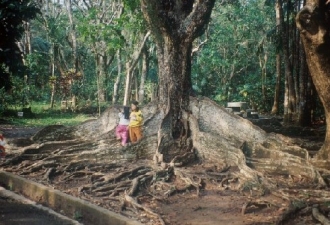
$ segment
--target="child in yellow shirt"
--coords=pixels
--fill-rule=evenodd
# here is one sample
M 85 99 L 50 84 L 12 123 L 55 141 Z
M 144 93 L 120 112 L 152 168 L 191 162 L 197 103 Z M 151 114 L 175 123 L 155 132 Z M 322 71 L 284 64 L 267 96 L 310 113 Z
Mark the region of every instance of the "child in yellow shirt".
M 138 103 L 137 101 L 133 101 L 131 105 L 131 109 L 129 127 L 129 132 L 130 140 L 133 144 L 134 143 L 138 141 L 143 137 L 142 133 L 143 117 L 142 113 L 138 107 Z

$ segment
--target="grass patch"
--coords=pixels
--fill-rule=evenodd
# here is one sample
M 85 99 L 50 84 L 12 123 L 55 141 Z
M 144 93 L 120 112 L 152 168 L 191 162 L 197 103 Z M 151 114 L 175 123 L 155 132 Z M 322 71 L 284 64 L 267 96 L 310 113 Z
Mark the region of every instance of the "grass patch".
M 60 113 L 50 113 L 48 114 L 35 114 L 35 118 L 12 118 L 10 119 L 12 124 L 24 126 L 39 126 L 58 125 L 62 125 L 71 126 L 79 124 L 89 119 L 93 118 L 95 118 L 84 114 L 80 114 Z
M 86 113 L 83 112 L 75 113 L 71 111 L 63 111 L 57 108 L 50 109 L 43 104 L 34 103 L 31 107 L 31 114 L 24 113 L 23 117 L 18 117 L 17 112 L 22 111 L 15 108 L 7 109 L 5 113 L 3 114 L 2 119 L 3 119 L 11 124 L 19 126 L 37 126 L 60 125 L 71 126 L 79 124 L 89 119 L 95 118 L 90 112 Z

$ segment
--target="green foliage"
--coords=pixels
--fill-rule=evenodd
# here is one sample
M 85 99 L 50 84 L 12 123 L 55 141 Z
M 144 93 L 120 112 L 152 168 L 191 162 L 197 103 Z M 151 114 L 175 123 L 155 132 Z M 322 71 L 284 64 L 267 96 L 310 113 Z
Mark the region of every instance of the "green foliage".
M 14 108 L 20 107 L 24 107 L 28 105 L 29 103 L 30 96 L 29 95 L 29 89 L 27 85 L 26 86 L 24 82 L 21 81 L 24 79 L 17 77 L 13 77 L 12 80 L 12 86 L 11 91 L 10 93 L 6 92 L 4 88 L 0 89 L 0 94 L 1 110 L 4 111 L 11 107 L 16 107 Z
M 77 21 L 79 21 L 77 25 L 77 30 L 79 34 L 79 38 L 82 42 L 87 44 L 93 46 L 98 42 L 102 41 L 106 43 L 107 48 L 105 52 L 114 51 L 122 47 L 124 43 L 124 40 L 120 32 L 121 28 L 120 24 L 116 18 L 113 23 L 108 23 L 102 20 L 101 16 L 103 12 L 98 8 L 91 8 L 84 14 L 77 14 Z
M 275 27 L 275 18 L 273 6 L 267 6 L 260 0 L 254 1 L 239 1 L 234 4 L 216 5 L 209 25 L 208 36 L 208 41 L 193 61 L 192 74 L 193 89 L 200 95 L 207 96 L 225 105 L 229 101 L 238 101 L 257 102 L 257 105 L 264 105 L 264 101 L 261 96 L 261 87 L 265 84 L 267 91 L 267 96 L 272 96 L 273 87 L 275 79 L 275 67 L 274 46 L 269 34 Z M 261 69 L 259 64 L 259 60 L 264 58 L 264 54 L 268 56 L 268 60 L 266 64 L 266 79 L 262 77 Z M 206 38 L 204 34 L 201 40 L 197 40 L 195 44 L 198 45 L 200 41 Z
M 5 87 L 8 91 L 12 84 L 9 81 L 9 74 L 12 73 L 23 76 L 25 69 L 22 61 L 21 53 L 16 43 L 22 35 L 23 27 L 23 23 L 28 21 L 34 18 L 39 11 L 37 7 L 33 3 L 33 1 L 27 0 L 2 0 L 0 3 L 0 87 Z

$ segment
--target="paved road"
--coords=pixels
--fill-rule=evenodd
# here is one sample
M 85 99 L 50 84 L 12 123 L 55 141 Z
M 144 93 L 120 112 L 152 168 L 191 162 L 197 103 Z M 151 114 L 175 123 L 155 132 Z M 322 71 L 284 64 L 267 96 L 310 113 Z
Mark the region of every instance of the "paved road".
M 51 210 L 39 205 L 36 205 L 31 201 L 10 191 L 6 190 L 0 186 L 0 225 L 75 225 L 80 224 L 76 221 L 73 221 L 68 218 L 58 214 Z
M 18 201 L 10 199 L 9 198 L 0 196 L 0 225 L 65 225 L 69 223 L 62 220 L 44 211 L 34 207 L 34 206 L 18 202 Z

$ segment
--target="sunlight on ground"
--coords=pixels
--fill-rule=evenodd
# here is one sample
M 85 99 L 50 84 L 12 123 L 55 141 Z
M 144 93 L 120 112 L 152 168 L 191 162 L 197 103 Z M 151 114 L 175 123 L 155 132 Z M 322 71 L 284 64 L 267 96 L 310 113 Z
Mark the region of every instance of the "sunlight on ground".
M 65 115 L 57 114 L 58 115 L 54 114 L 50 115 L 43 115 L 39 119 L 37 114 L 36 117 L 38 118 L 14 118 L 13 123 L 21 125 L 32 126 L 38 126 L 57 125 L 74 125 L 79 124 L 89 119 L 93 118 L 95 118 L 90 116 L 82 114 L 76 114 L 78 115 L 72 114 L 63 114 Z

